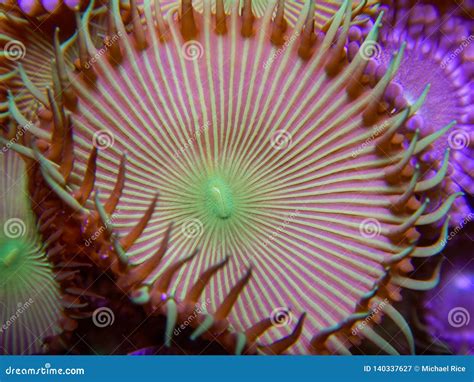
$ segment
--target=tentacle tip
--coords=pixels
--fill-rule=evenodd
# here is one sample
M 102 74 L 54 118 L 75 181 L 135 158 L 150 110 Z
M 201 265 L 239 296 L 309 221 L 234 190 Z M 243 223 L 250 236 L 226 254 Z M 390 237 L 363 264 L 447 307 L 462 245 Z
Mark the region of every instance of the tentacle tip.
M 382 20 L 385 13 L 385 11 L 383 10 L 381 10 L 376 21 L 376 24 L 380 24 L 380 23 Z

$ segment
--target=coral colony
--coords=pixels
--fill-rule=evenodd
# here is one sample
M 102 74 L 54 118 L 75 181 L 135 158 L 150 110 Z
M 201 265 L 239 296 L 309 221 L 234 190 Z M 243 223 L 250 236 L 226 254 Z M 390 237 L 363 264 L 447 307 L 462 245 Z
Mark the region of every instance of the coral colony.
M 0 32 L 2 48 L 0 59 L 1 182 L 0 221 L 0 348 L 2 354 L 376 354 L 473 353 L 473 311 L 469 301 L 473 288 L 472 235 L 473 149 L 473 7 L 471 2 L 242 0 L 82 1 L 0 0 Z

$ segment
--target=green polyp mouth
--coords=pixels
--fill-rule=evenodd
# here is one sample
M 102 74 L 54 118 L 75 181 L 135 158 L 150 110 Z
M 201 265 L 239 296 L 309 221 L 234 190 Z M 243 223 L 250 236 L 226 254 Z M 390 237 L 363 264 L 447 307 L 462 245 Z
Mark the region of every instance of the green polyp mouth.
M 221 219 L 227 219 L 231 217 L 234 211 L 234 202 L 231 189 L 227 183 L 220 177 L 217 176 L 210 179 L 207 184 L 206 189 L 206 198 L 208 206 L 212 214 Z
M 0 238 L 0 269 L 9 269 L 13 267 L 17 263 L 25 249 L 25 245 L 22 241 L 15 239 L 6 239 Z

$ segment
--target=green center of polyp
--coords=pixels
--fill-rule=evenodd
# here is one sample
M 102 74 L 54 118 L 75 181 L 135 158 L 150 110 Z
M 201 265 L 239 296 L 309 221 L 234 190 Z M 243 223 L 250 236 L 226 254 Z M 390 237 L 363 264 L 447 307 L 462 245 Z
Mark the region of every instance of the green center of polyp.
M 234 204 L 231 190 L 227 183 L 223 179 L 219 177 L 214 177 L 209 180 L 206 189 L 206 199 L 209 207 L 212 213 L 217 217 L 221 219 L 227 219 L 233 214 Z
M 6 269 L 11 268 L 25 250 L 25 246 L 23 242 L 18 240 L 12 239 L 4 239 L 0 238 L 0 269 Z

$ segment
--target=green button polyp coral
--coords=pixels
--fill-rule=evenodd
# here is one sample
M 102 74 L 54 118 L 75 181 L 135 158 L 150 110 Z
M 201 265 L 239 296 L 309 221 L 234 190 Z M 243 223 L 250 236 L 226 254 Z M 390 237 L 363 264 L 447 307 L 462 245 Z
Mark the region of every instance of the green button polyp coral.
M 226 219 L 230 218 L 233 213 L 234 208 L 234 204 L 232 192 L 229 186 L 225 180 L 220 177 L 216 176 L 211 178 L 207 184 L 206 191 L 206 205 L 211 213 L 221 219 Z
M 175 327 L 193 315 L 195 305 L 206 303 L 206 313 L 193 320 L 191 340 L 199 337 L 222 344 L 227 351 L 242 353 L 242 334 L 248 340 L 244 352 L 308 354 L 349 354 L 353 346 L 365 339 L 390 355 L 399 351 L 372 327 L 383 315 L 401 330 L 408 352 L 414 352 L 414 342 L 408 324 L 391 303 L 402 299 L 401 289 L 427 290 L 437 284 L 440 267 L 428 269 L 424 280 L 413 277 L 411 259 L 437 255 L 446 241 L 447 213 L 457 194 L 449 195 L 439 207 L 430 204 L 429 197 L 443 177 L 420 174 L 417 158 L 451 126 L 419 139 L 419 133 L 403 134 L 402 125 L 422 106 L 428 87 L 411 106 L 400 110 L 384 103 L 386 91 L 400 64 L 405 46 L 396 53 L 381 76 L 373 74 L 361 49 L 350 61 L 345 44 L 353 17 L 353 1 L 344 0 L 326 33 L 314 33 L 315 2 L 307 1 L 293 29 L 284 25 L 285 1 L 270 1 L 262 18 L 254 18 L 250 0 L 240 9 L 237 1 L 229 16 L 224 15 L 222 0 L 213 15 L 208 1 L 202 14 L 194 12 L 191 0 L 181 0 L 181 18 L 163 17 L 160 7 L 145 3 L 143 24 L 135 1 L 131 1 L 132 28 L 130 33 L 122 19 L 118 0 L 111 1 L 108 34 L 123 36 L 103 55 L 93 44 L 89 26 L 92 6 L 78 20 L 77 37 L 83 48 L 78 71 L 65 65 L 65 46 L 55 42 L 56 65 L 51 77 L 58 80 L 37 112 L 45 118 L 28 131 L 44 140 L 42 153 L 34 144 L 16 145 L 12 148 L 42 165 L 35 167 L 35 188 L 48 188 L 48 204 L 38 191 L 34 200 L 43 205 L 61 206 L 40 216 L 42 222 L 52 216 L 73 216 L 64 223 L 68 242 L 75 242 L 82 260 L 107 272 L 145 313 L 166 318 L 165 338 L 168 343 Z M 95 241 L 94 250 L 81 248 L 83 227 L 93 233 L 116 212 L 112 232 Z M 439 242 L 423 247 L 417 227 L 431 225 Z M 97 155 L 96 137 L 105 131 L 115 142 Z M 375 45 L 383 14 L 376 19 L 364 43 Z M 27 120 L 9 97 L 9 112 L 20 125 Z M 54 225 L 45 234 L 49 242 L 59 244 Z M 371 314 L 385 298 L 389 301 L 373 320 Z M 278 312 L 289 312 L 288 323 L 281 326 Z M 195 57 L 183 53 L 192 44 L 200 54 Z M 197 137 L 195 126 L 210 126 Z M 57 246 L 65 260 L 72 255 Z M 282 42 L 297 35 L 290 46 Z M 365 320 L 371 324 L 355 330 Z
M 52 268 L 48 262 L 45 245 L 39 235 L 27 191 L 26 168 L 22 159 L 11 150 L 0 153 L 0 316 L 0 355 L 21 354 L 33 354 L 42 351 L 44 339 L 59 333 L 60 329 L 59 324 L 62 312 L 60 291 L 55 279 L 55 275 Z

